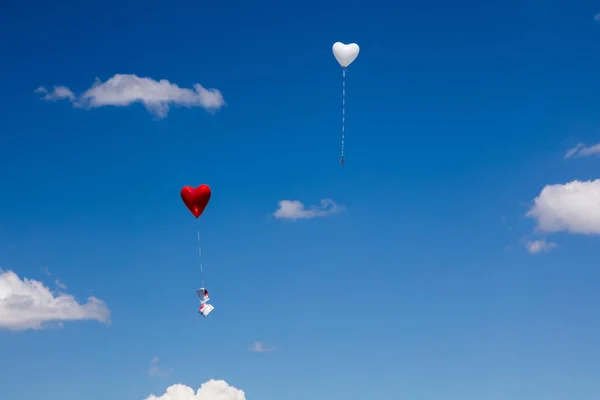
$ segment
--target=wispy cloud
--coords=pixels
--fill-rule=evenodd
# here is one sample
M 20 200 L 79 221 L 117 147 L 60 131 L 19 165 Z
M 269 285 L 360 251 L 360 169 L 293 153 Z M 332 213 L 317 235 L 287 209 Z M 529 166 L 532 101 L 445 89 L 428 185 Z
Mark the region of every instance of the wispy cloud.
M 342 211 L 346 208 L 337 204 L 331 199 L 322 199 L 319 206 L 311 206 L 310 208 L 306 209 L 303 203 L 297 200 L 283 200 L 278 203 L 278 209 L 273 214 L 274 218 L 281 219 L 295 220 L 302 219 L 309 219 L 317 217 L 321 217 L 331 215 Z
M 564 158 L 566 159 L 570 158 L 576 153 L 580 150 L 583 145 L 582 143 L 578 143 L 576 146 L 568 150 L 565 154 Z
M 535 219 L 537 224 L 537 230 L 549 233 L 563 231 L 576 234 L 600 234 L 600 178 L 593 181 L 574 181 L 564 184 L 547 185 L 533 201 L 533 205 L 526 214 L 527 217 Z
M 277 346 L 269 346 L 261 342 L 257 341 L 252 344 L 249 348 L 251 351 L 256 352 L 268 352 L 272 351 L 277 350 Z
M 61 290 L 67 290 L 67 286 L 65 283 L 58 279 L 55 279 L 54 282 L 57 287 Z M 50 272 L 48 268 L 44 268 L 44 272 L 47 276 L 52 277 L 52 273 Z
M 49 101 L 53 101 L 66 99 L 71 101 L 75 101 L 76 97 L 74 93 L 68 88 L 64 86 L 53 86 L 53 90 L 49 92 L 45 87 L 39 87 L 33 92 L 45 95 L 41 98 Z
M 51 101 L 62 100 L 70 100 L 75 107 L 90 109 L 107 106 L 128 106 L 134 103 L 142 103 L 149 112 L 159 119 L 167 116 L 171 106 L 190 107 L 200 107 L 212 113 L 220 109 L 226 104 L 220 91 L 216 89 L 206 89 L 200 84 L 193 85 L 193 89 L 183 88 L 164 79 L 157 81 L 147 77 L 139 77 L 133 74 L 116 74 L 105 82 L 97 78 L 93 85 L 79 96 L 66 86 L 54 86 L 51 91 L 42 86 L 35 90 L 36 93 L 44 94 L 43 99 Z
M 596 13 L 598 14 L 595 14 L 594 19 L 596 21 L 600 21 L 600 13 Z
M 568 159 L 574 156 L 581 157 L 596 155 L 600 155 L 600 143 L 591 146 L 585 147 L 582 143 L 578 143 L 576 146 L 568 150 L 563 158 Z
M 87 320 L 95 320 L 106 324 L 110 323 L 110 311 L 103 301 L 93 296 L 89 297 L 87 303 L 81 304 L 71 295 L 64 293 L 54 293 L 41 282 L 25 278 L 21 280 L 17 274 L 11 271 L 4 271 L 0 269 L 0 329 L 5 329 L 17 331 L 31 329 L 41 329 L 56 326 L 62 327 L 62 321 Z
M 55 285 L 62 290 L 67 290 L 67 285 L 63 282 L 57 279 L 55 281 Z
M 148 375 L 152 377 L 165 377 L 170 375 L 173 371 L 173 368 L 163 369 L 159 366 L 159 357 L 155 356 L 151 361 L 150 366 L 148 371 Z
M 529 241 L 526 243 L 526 247 L 529 253 L 534 254 L 538 254 L 542 252 L 548 252 L 553 249 L 557 247 L 557 244 L 552 242 L 548 242 L 544 239 L 539 240 Z

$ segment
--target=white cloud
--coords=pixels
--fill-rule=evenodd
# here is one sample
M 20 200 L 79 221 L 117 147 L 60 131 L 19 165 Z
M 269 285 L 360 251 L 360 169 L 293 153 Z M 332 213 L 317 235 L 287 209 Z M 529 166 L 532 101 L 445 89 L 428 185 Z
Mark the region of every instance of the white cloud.
M 165 377 L 171 374 L 173 370 L 170 368 L 166 370 L 161 368 L 158 364 L 159 363 L 159 359 L 156 355 L 151 361 L 149 370 L 148 371 L 148 375 L 152 377 Z
M 110 311 L 102 300 L 89 296 L 87 304 L 79 304 L 73 296 L 65 293 L 54 293 L 41 282 L 26 278 L 22 280 L 14 272 L 0 270 L 0 329 L 7 329 L 17 331 L 31 329 L 42 329 L 55 325 L 62 326 L 62 321 L 85 320 L 95 320 L 106 324 L 110 323 Z
M 276 350 L 278 348 L 275 346 L 269 346 L 261 342 L 257 341 L 252 344 L 249 349 L 254 352 L 268 352 Z
M 564 157 L 566 159 L 570 158 L 573 156 L 583 157 L 595 155 L 600 155 L 600 143 L 591 146 L 585 147 L 582 143 L 578 143 L 576 146 L 568 150 Z
M 600 13 L 598 13 L 594 16 L 594 20 L 599 21 L 600 21 Z
M 582 148 L 579 152 L 578 155 L 583 157 L 584 156 L 596 155 L 600 154 L 600 143 L 587 147 Z
M 45 100 L 54 101 L 63 99 L 67 99 L 71 101 L 75 101 L 76 97 L 74 93 L 68 88 L 64 86 L 53 86 L 53 89 L 50 93 L 45 87 L 40 87 L 33 92 L 37 93 L 41 93 L 46 94 L 42 98 Z
M 552 249 L 557 247 L 556 243 L 550 242 L 546 242 L 545 238 L 540 240 L 528 241 L 526 245 L 527 250 L 532 254 L 537 254 L 541 252 L 548 252 Z
M 303 219 L 308 219 L 330 215 L 344 210 L 344 207 L 337 204 L 332 199 L 322 199 L 319 206 L 313 206 L 306 210 L 302 202 L 295 200 L 283 200 L 278 203 L 279 207 L 272 215 L 279 219 L 288 219 L 292 220 Z
M 181 384 L 176 384 L 169 387 L 164 394 L 158 397 L 154 395 L 149 396 L 144 400 L 246 400 L 245 392 L 229 385 L 223 380 L 214 380 L 212 379 L 207 382 L 203 383 L 195 394 L 194 391 L 191 387 Z
M 527 217 L 534 218 L 537 223 L 537 230 L 545 232 L 552 232 L 565 231 L 570 233 L 587 234 L 600 234 L 600 178 L 593 181 L 574 181 L 564 184 L 546 185 L 534 200 L 534 204 L 527 213 Z
M 133 74 L 116 74 L 105 82 L 97 78 L 93 85 L 78 97 L 68 88 L 64 86 L 55 86 L 53 91 L 49 93 L 45 87 L 37 88 L 36 93 L 45 93 L 44 100 L 69 99 L 76 107 L 89 108 L 94 108 L 106 106 L 127 106 L 138 102 L 143 104 L 149 112 L 159 118 L 166 117 L 171 106 L 194 107 L 201 107 L 212 113 L 225 106 L 225 101 L 220 91 L 216 89 L 205 89 L 201 84 L 194 84 L 193 89 L 183 88 L 164 79 L 158 81 L 145 77 L 139 77 Z
M 567 159 L 571 157 L 580 150 L 583 145 L 582 143 L 578 143 L 576 146 L 568 150 L 565 155 L 564 158 Z

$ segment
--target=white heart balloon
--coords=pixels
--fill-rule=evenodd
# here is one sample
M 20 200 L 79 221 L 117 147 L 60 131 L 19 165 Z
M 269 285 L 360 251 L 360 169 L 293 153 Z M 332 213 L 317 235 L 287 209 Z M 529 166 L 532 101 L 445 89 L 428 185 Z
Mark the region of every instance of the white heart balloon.
M 357 57 L 359 54 L 360 48 L 356 43 L 346 44 L 339 42 L 335 42 L 332 49 L 335 57 L 339 64 L 344 68 L 348 67 Z

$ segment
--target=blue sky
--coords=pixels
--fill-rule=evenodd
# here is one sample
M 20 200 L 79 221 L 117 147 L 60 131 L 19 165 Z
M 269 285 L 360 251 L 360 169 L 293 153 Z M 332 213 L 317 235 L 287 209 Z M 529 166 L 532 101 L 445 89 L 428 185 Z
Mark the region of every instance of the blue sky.
M 204 382 L 218 378 L 245 392 L 248 399 L 352 399 L 367 398 L 493 400 L 592 400 L 599 395 L 600 330 L 597 253 L 600 218 L 592 200 L 598 193 L 598 160 L 594 155 L 565 158 L 565 153 L 579 143 L 588 147 L 600 142 L 598 83 L 600 26 L 593 18 L 600 9 L 591 1 L 428 2 L 399 3 L 319 2 L 263 2 L 202 5 L 198 2 L 21 2 L 5 5 L 0 19 L 0 70 L 5 77 L 0 104 L 0 267 L 56 290 L 55 278 L 82 304 L 95 295 L 110 309 L 110 325 L 95 321 L 64 321 L 64 326 L 47 329 L 0 330 L 2 399 L 145 399 L 179 382 L 196 389 Z M 160 119 L 137 102 L 123 107 L 76 108 L 67 100 L 45 102 L 35 88 L 64 85 L 80 96 L 98 78 L 104 83 L 116 74 L 133 74 L 190 88 L 195 84 L 220 90 L 227 105 L 211 114 L 199 107 L 173 107 Z M 198 315 L 195 291 L 200 283 L 196 242 L 196 222 L 178 197 L 182 185 L 210 184 L 214 196 L 200 220 L 206 283 L 216 310 L 206 320 Z M 341 71 L 330 50 L 335 41 L 359 43 L 362 51 L 347 73 L 346 167 L 340 167 Z M 272 215 L 284 199 L 301 201 L 307 208 L 329 198 L 344 210 L 324 217 L 286 221 Z M 248 348 L 257 341 L 277 350 L 257 353 Z M 148 376 L 154 356 L 165 376 Z M 534 255 L 527 250 L 528 242 L 547 247 Z M 564 185 L 542 192 L 545 185 Z

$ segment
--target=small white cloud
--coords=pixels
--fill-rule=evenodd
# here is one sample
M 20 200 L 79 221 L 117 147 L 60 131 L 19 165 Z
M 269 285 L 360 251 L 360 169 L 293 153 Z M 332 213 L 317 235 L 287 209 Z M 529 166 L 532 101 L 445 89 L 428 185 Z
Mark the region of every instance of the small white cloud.
M 110 311 L 102 300 L 95 297 L 89 297 L 87 304 L 79 304 L 75 298 L 71 295 L 63 293 L 56 295 L 41 282 L 26 278 L 22 280 L 14 272 L 0 270 L 0 329 L 5 329 L 17 331 L 21 330 L 49 328 L 53 326 L 62 327 L 62 321 L 85 320 L 95 320 L 106 324 L 110 323 Z
M 151 361 L 149 370 L 148 371 L 148 375 L 152 377 L 165 377 L 169 375 L 173 372 L 173 369 L 171 368 L 165 370 L 160 368 L 159 364 L 158 366 L 159 360 L 158 356 L 155 356 Z
M 181 384 L 176 384 L 169 387 L 163 395 L 159 396 L 151 395 L 144 400 L 246 400 L 245 392 L 229 385 L 223 380 L 214 380 L 212 379 L 207 382 L 203 383 L 195 394 L 194 391 L 191 387 Z
M 586 147 L 580 142 L 578 145 L 571 149 L 567 151 L 564 158 L 566 159 L 570 158 L 574 156 L 581 157 L 596 155 L 600 155 L 600 143 L 590 146 Z
M 313 206 L 308 209 L 306 209 L 302 202 L 295 200 L 283 200 L 278 203 L 279 207 L 273 214 L 276 218 L 281 219 L 297 220 L 298 219 L 308 219 L 326 216 L 337 213 L 344 210 L 344 207 L 337 204 L 332 199 L 322 199 L 320 206 Z
M 541 252 L 548 252 L 554 248 L 558 247 L 555 243 L 551 242 L 546 242 L 545 238 L 540 240 L 528 241 L 526 245 L 527 250 L 532 254 L 537 254 Z
M 71 101 L 75 101 L 76 97 L 74 93 L 68 88 L 64 86 L 53 86 L 53 89 L 50 93 L 45 87 L 40 87 L 34 91 L 37 93 L 41 93 L 46 94 L 42 97 L 44 100 L 53 101 L 67 99 Z
M 600 13 L 598 13 L 594 16 L 594 20 L 596 21 L 600 21 Z
M 575 147 L 572 148 L 567 151 L 564 157 L 566 159 L 570 158 L 581 149 L 583 145 L 582 143 L 578 143 Z
M 275 346 L 269 346 L 261 342 L 257 341 L 252 344 L 249 349 L 254 352 L 268 352 L 276 350 L 278 348 Z
M 97 78 L 95 82 L 91 87 L 78 97 L 68 88 L 63 86 L 54 86 L 54 90 L 50 94 L 44 86 L 36 89 L 35 93 L 45 93 L 44 100 L 69 99 L 76 107 L 93 108 L 108 106 L 128 106 L 137 102 L 142 103 L 149 112 L 159 118 L 166 117 L 171 106 L 192 107 L 201 107 L 212 113 L 225 106 L 225 101 L 220 91 L 216 89 L 206 89 L 200 84 L 193 85 L 193 89 L 183 88 L 164 79 L 158 81 L 145 77 L 139 77 L 133 74 L 116 74 L 105 82 Z
M 593 181 L 574 181 L 564 184 L 546 185 L 534 200 L 534 204 L 525 216 L 536 219 L 538 230 L 549 233 L 563 231 L 578 234 L 600 234 L 600 178 Z

